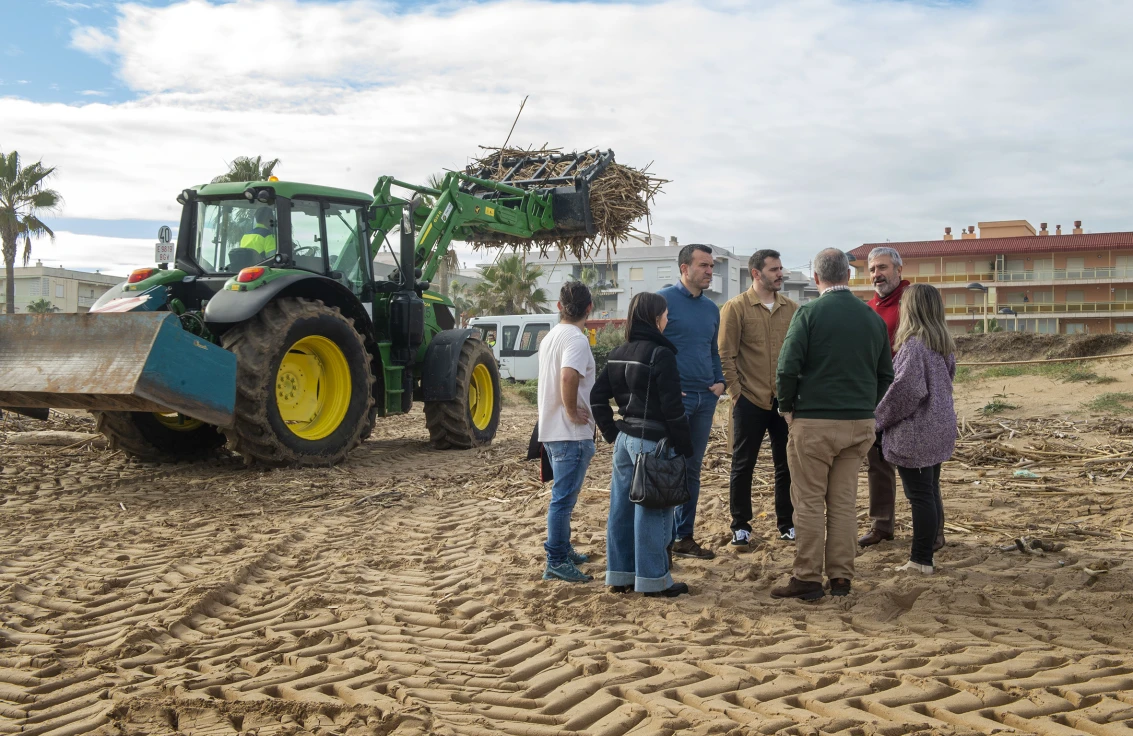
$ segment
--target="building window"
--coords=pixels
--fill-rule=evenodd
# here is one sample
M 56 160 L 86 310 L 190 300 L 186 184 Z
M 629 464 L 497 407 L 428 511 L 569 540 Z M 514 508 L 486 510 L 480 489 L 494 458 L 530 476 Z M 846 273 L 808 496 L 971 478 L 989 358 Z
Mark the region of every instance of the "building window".
M 1065 323 L 1065 334 L 1085 334 L 1087 331 L 1085 323 L 1069 323 Z
M 1006 260 L 1004 267 L 1004 271 L 1008 273 L 1022 273 L 1025 269 L 1025 260 Z
M 951 293 L 946 293 L 946 306 L 964 306 L 968 304 L 968 295 L 963 292 L 955 292 Z
M 1066 290 L 1066 303 L 1077 304 L 1085 303 L 1085 290 Z
M 738 267 L 731 267 L 731 280 L 738 281 L 739 277 L 739 271 Z
M 548 280 L 549 283 L 561 283 L 563 280 L 563 270 L 556 268 L 552 270 Z
M 960 262 L 951 262 L 945 264 L 945 273 L 949 275 L 967 274 L 967 263 L 962 261 Z
M 919 266 L 919 275 L 924 276 L 929 276 L 936 275 L 937 269 L 937 264 L 933 263 L 921 263 Z
M 1034 261 L 1033 270 L 1034 270 L 1036 279 L 1049 279 L 1053 278 L 1053 259 L 1037 259 Z
M 644 267 L 630 267 L 630 281 L 644 281 Z
M 671 280 L 672 276 L 672 266 L 658 266 L 657 269 L 657 278 L 660 280 Z
M 1053 291 L 1034 291 L 1032 294 L 1032 301 L 1036 303 L 1051 303 L 1054 301 L 1053 296 Z
M 56 284 L 55 290 L 55 294 L 56 298 L 64 298 L 64 284 Z
M 1120 323 L 1115 323 L 1115 331 L 1121 333 L 1128 333 L 1133 332 L 1133 323 L 1127 322 Z
M 1081 272 L 1085 267 L 1085 259 L 1080 257 L 1067 257 L 1066 270 L 1070 272 Z
M 1020 304 L 1024 303 L 1026 296 L 1026 292 L 1010 292 L 1005 294 L 1006 303 L 1011 304 Z
M 1113 301 L 1118 302 L 1127 302 L 1131 301 L 1131 296 L 1133 296 L 1133 289 L 1125 288 L 1114 289 L 1113 296 Z

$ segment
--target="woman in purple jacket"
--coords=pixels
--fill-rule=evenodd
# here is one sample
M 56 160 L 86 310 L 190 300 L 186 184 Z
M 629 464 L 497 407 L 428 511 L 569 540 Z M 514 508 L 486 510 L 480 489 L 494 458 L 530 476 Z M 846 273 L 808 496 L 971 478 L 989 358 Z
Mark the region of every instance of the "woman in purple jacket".
M 901 301 L 899 323 L 894 340 L 894 362 L 895 378 L 876 410 L 877 429 L 883 433 L 882 448 L 885 459 L 896 466 L 906 495 L 912 507 L 913 535 L 910 561 L 896 570 L 933 574 L 934 543 L 943 524 L 943 507 L 940 489 L 941 463 L 951 457 L 957 435 L 951 382 L 955 375 L 954 342 L 947 330 L 942 299 L 937 289 L 927 284 L 911 284 L 904 293 Z

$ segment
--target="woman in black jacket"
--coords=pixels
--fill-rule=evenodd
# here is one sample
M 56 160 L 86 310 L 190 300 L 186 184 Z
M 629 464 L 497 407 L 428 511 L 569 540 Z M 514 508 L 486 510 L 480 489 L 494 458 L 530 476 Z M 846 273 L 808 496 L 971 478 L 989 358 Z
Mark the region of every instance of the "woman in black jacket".
M 638 293 L 630 302 L 625 342 L 610 352 L 606 366 L 598 377 L 591 394 L 591 411 L 606 441 L 615 445 L 607 535 L 607 583 L 617 592 L 637 591 L 650 596 L 674 597 L 688 591 L 687 584 L 672 582 L 666 548 L 672 537 L 675 508 L 651 509 L 630 502 L 629 495 L 636 457 L 640 452 L 652 452 L 663 438 L 670 451 L 690 458 L 694 454 L 689 423 L 684 409 L 674 346 L 662 333 L 667 321 L 667 303 L 663 296 L 651 293 Z M 623 418 L 615 421 L 609 400 L 615 400 Z

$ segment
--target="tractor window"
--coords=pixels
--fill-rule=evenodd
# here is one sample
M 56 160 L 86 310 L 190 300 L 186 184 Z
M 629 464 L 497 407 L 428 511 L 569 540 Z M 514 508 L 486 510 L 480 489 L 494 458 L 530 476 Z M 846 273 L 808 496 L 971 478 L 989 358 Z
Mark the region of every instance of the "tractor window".
M 276 249 L 277 227 L 276 211 L 274 206 L 241 200 L 208 200 L 197 202 L 197 229 L 194 259 L 207 273 L 234 273 L 245 267 L 252 266 L 275 254 Z
M 291 216 L 292 257 L 295 267 L 321 274 L 325 272 L 321 243 L 319 218 L 320 216 L 320 205 L 317 201 L 301 200 L 293 200 Z
M 331 204 L 324 210 L 327 240 L 327 248 L 331 272 L 331 276 L 358 295 L 362 294 L 363 287 L 368 280 L 364 258 L 360 256 L 364 248 L 360 247 L 364 239 L 360 216 L 360 207 L 353 205 Z

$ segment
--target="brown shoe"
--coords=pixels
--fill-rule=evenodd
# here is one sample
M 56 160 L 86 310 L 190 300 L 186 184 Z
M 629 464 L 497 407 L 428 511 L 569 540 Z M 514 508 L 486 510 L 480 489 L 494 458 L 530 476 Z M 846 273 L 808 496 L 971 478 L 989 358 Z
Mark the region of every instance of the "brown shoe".
M 791 577 L 787 585 L 774 588 L 770 591 L 771 597 L 776 599 L 793 598 L 810 601 L 819 599 L 825 597 L 825 592 L 821 583 L 801 581 Z
M 832 596 L 845 596 L 849 594 L 851 589 L 851 582 L 849 579 L 841 578 L 831 578 L 829 581 L 830 592 Z
M 676 540 L 672 545 L 671 551 L 674 556 L 704 560 L 711 560 L 715 558 L 715 554 L 696 543 L 692 537 L 688 537 L 682 539 Z
M 857 540 L 860 547 L 866 547 L 876 545 L 883 541 L 889 541 L 893 539 L 893 533 L 886 534 L 876 529 L 872 529 Z

